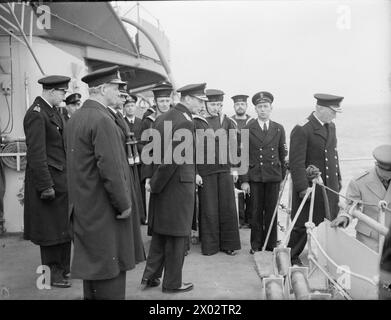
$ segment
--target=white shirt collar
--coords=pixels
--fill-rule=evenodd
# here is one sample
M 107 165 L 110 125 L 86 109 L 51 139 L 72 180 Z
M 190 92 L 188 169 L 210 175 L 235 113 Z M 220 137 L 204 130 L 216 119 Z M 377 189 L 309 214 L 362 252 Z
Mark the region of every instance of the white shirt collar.
M 320 120 L 316 115 L 315 112 L 313 114 L 314 116 L 323 127 L 325 123 Z
M 263 128 L 263 126 L 266 122 L 266 126 L 268 130 L 269 128 L 269 124 L 270 120 L 264 121 L 263 121 L 258 118 L 257 119 L 257 120 L 262 130 Z
M 130 116 L 126 116 L 126 117 L 129 121 L 130 122 L 134 123 L 135 119 L 135 116 L 129 117 Z
M 117 111 L 113 108 L 109 106 L 106 107 L 108 108 L 115 114 L 117 114 Z
M 42 100 L 43 100 L 52 108 L 54 107 L 42 96 L 41 95 Z

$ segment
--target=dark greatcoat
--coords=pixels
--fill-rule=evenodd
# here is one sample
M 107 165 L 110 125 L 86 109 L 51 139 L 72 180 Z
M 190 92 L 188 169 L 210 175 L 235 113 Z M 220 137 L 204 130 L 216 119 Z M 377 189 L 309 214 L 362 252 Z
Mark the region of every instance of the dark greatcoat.
M 41 97 L 37 97 L 32 105 L 27 111 L 23 122 L 26 139 L 27 151 L 27 164 L 25 174 L 24 217 L 24 238 L 38 245 L 52 245 L 64 243 L 70 241 L 70 229 L 68 219 L 68 201 L 66 169 L 66 153 L 64 147 L 63 130 L 64 124 L 59 113 L 50 106 Z M 40 195 L 42 191 L 53 186 L 55 193 L 55 200 L 41 200 Z
M 115 117 L 104 105 L 88 98 L 80 109 L 76 111 L 67 124 L 67 153 L 70 209 L 70 218 L 73 224 L 74 246 L 74 254 L 72 266 L 72 277 L 86 280 L 99 280 L 115 278 L 121 271 L 133 269 L 136 263 L 145 260 L 138 215 L 135 209 L 133 183 L 125 151 L 125 139 L 122 128 Z M 130 218 L 120 220 L 115 217 L 131 206 L 133 210 Z
M 194 141 L 194 126 L 191 114 L 185 106 L 179 103 L 168 111 L 157 118 L 154 128 L 159 131 L 162 138 L 161 151 L 161 164 L 154 164 L 153 169 L 153 174 L 150 181 L 151 191 L 149 215 L 148 224 L 151 231 L 163 235 L 182 237 L 190 236 L 194 211 L 195 191 L 195 163 L 187 164 L 177 164 L 173 158 L 172 164 L 163 164 L 164 150 L 165 141 L 164 126 L 164 121 L 172 122 L 172 134 L 169 138 L 172 143 L 173 152 L 180 141 L 173 141 L 172 137 L 178 129 L 186 129 L 192 131 Z M 190 147 L 194 148 L 194 142 L 191 140 L 192 146 Z
M 292 195 L 292 210 L 293 218 L 302 200 L 299 196 L 299 192 L 305 190 L 313 184 L 307 181 L 306 173 L 306 168 L 310 165 L 316 166 L 321 172 L 321 176 L 325 185 L 330 188 L 338 192 L 340 191 L 341 179 L 337 148 L 336 128 L 334 123 L 330 123 L 328 134 L 325 127 L 311 114 L 304 122 L 295 126 L 292 130 L 290 140 L 289 163 L 292 179 L 293 186 Z M 325 209 L 323 195 L 319 186 L 316 187 L 313 217 L 313 222 L 317 225 L 322 222 L 325 217 Z M 339 197 L 327 190 L 331 216 L 332 220 L 338 215 L 338 204 Z M 304 223 L 308 221 L 309 213 L 310 201 L 307 201 L 298 219 L 296 226 L 304 226 Z

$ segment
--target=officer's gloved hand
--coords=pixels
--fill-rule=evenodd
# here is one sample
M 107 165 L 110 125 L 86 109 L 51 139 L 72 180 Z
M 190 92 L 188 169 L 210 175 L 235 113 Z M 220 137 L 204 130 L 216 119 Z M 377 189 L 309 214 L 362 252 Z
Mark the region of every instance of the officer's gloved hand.
M 241 188 L 245 193 L 246 194 L 250 194 L 250 186 L 248 182 L 244 182 L 241 184 Z
M 196 185 L 200 187 L 204 186 L 203 185 L 203 181 L 202 178 L 198 173 L 196 176 Z
M 344 216 L 338 216 L 338 217 L 334 219 L 331 223 L 331 227 L 337 228 L 338 227 L 346 228 L 349 222 L 348 218 Z
M 41 192 L 40 198 L 43 200 L 51 200 L 55 199 L 55 190 L 51 187 L 49 188 L 48 188 Z
M 313 165 L 309 165 L 306 170 L 306 175 L 308 180 L 310 181 L 312 180 L 321 174 L 320 169 Z

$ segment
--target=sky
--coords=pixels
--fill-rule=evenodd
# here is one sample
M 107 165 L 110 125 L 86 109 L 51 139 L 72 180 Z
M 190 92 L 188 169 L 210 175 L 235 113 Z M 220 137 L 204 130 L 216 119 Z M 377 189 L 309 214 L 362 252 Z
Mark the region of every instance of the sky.
M 333 1 L 266 1 L 249 1 L 143 1 L 139 3 L 147 10 L 141 10 L 141 16 L 147 18 L 153 15 L 159 19 L 159 24 L 170 41 L 170 63 L 175 83 L 178 87 L 191 83 L 207 82 L 207 87 L 225 91 L 225 104 L 232 105 L 231 96 L 237 94 L 246 94 L 252 97 L 257 91 L 270 91 L 275 97 L 274 104 L 282 108 L 300 107 L 314 104 L 313 93 L 327 93 L 345 96 L 344 105 L 359 105 L 391 103 L 391 1 L 373 0 Z M 123 13 L 136 4 L 118 2 Z M 127 17 L 135 17 L 135 9 Z

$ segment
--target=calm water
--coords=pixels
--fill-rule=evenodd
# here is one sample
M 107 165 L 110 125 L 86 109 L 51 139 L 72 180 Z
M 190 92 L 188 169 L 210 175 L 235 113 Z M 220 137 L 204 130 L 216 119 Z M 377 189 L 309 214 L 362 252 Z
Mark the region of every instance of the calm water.
M 343 181 L 344 191 L 350 179 L 373 165 L 372 152 L 375 147 L 382 144 L 391 144 L 391 105 L 369 105 L 363 106 L 347 105 L 343 105 L 343 113 L 337 115 L 336 123 L 339 155 L 341 160 L 341 171 Z M 286 130 L 288 147 L 289 145 L 289 135 L 294 126 L 305 118 L 312 112 L 313 108 L 309 106 L 308 108 L 299 108 L 291 109 L 275 108 L 272 115 L 272 119 L 282 124 Z M 352 159 L 354 158 L 369 158 L 369 160 L 342 161 L 344 159 Z M 255 116 L 253 109 L 249 106 L 249 114 Z

